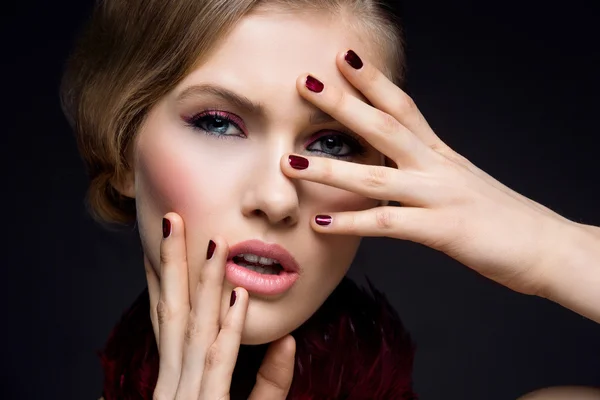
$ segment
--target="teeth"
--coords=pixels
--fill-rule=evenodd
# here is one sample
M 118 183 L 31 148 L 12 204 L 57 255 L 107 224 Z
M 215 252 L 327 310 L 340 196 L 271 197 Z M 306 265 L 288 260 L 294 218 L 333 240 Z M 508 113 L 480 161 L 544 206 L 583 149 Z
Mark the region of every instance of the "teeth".
M 264 257 L 260 257 L 258 262 L 261 264 L 266 265 L 273 265 L 276 261 L 276 260 Z
M 259 259 L 260 258 L 256 255 L 252 254 L 244 254 L 244 256 L 243 258 L 247 261 L 251 263 L 257 263 Z
M 239 261 L 238 265 L 239 265 L 253 271 L 263 274 L 273 275 L 277 275 L 280 273 L 279 272 L 276 268 L 267 266 L 265 267 L 247 264 Z
M 237 256 L 241 258 L 242 258 L 248 262 L 251 263 L 259 263 L 263 265 L 268 266 L 278 263 L 279 263 L 277 260 L 265 257 L 260 257 L 256 255 L 252 254 L 241 254 Z

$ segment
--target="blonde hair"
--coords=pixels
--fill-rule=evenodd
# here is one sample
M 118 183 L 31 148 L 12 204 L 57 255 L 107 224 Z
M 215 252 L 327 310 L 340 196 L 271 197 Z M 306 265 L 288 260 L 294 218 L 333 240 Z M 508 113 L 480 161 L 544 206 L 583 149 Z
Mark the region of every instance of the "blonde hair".
M 89 209 L 95 220 L 106 223 L 129 223 L 135 221 L 135 201 L 119 193 L 112 184 L 121 180 L 130 169 L 129 156 L 135 136 L 149 110 L 201 62 L 238 21 L 249 13 L 262 11 L 327 12 L 345 17 L 352 16 L 348 21 L 357 23 L 353 27 L 364 28 L 370 39 L 379 44 L 386 67 L 384 71 L 398 86 L 402 84 L 404 73 L 404 56 L 402 34 L 393 14 L 381 3 L 374 0 L 99 0 L 66 65 L 60 92 L 63 111 L 75 133 L 79 150 L 87 169 L 90 181 L 87 199 Z

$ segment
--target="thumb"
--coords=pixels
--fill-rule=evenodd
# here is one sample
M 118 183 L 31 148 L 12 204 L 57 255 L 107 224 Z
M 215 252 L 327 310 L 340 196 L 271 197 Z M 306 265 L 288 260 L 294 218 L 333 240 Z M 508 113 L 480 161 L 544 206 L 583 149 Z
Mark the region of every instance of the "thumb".
M 256 383 L 248 400 L 284 400 L 287 396 L 292 382 L 294 369 L 294 360 L 296 348 L 295 340 L 290 334 L 270 344 L 268 349 L 258 372 Z

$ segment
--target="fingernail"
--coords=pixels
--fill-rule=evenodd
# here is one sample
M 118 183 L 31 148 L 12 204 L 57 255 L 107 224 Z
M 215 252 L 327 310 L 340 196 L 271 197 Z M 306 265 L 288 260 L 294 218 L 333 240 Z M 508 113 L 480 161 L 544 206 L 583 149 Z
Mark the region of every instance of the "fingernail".
M 288 158 L 289 163 L 292 168 L 299 170 L 303 170 L 309 167 L 309 160 L 303 157 L 292 155 L 291 154 Z
M 308 75 L 306 79 L 306 87 L 310 90 L 316 93 L 321 93 L 324 88 L 324 84 L 317 79 L 309 75 Z
M 231 307 L 235 304 L 236 300 L 237 297 L 236 292 L 234 289 L 231 294 L 230 301 L 230 307 Z
M 348 50 L 348 51 L 345 55 L 345 59 L 348 64 L 355 69 L 359 69 L 363 67 L 363 63 L 360 57 L 352 50 Z
M 214 241 L 210 240 L 208 245 L 207 254 L 207 260 L 210 260 L 212 257 L 216 248 L 216 244 Z
M 315 221 L 318 225 L 322 226 L 326 226 L 330 225 L 332 221 L 332 217 L 327 215 L 318 215 L 315 217 Z
M 163 218 L 162 223 L 163 238 L 166 238 L 170 236 L 171 232 L 171 223 L 169 219 L 165 218 Z

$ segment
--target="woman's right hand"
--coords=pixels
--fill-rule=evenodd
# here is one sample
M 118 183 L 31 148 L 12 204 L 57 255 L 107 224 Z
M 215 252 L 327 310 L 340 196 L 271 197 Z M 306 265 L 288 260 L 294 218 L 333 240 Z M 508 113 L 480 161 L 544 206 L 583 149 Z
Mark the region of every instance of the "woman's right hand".
M 223 287 L 225 266 L 229 251 L 227 243 L 221 238 L 214 238 L 215 248 L 208 246 L 206 261 L 200 266 L 191 266 L 200 269 L 198 282 L 195 287 L 188 284 L 189 273 L 183 220 L 178 214 L 169 213 L 164 216 L 168 220 L 163 223 L 163 238 L 160 248 L 160 279 L 146 258 L 145 265 L 150 294 L 151 316 L 156 333 L 160 359 L 158 380 L 153 395 L 153 400 L 194 399 L 229 399 L 231 380 L 238 353 L 249 300 L 247 290 L 237 287 L 231 295 L 231 305 L 221 326 L 219 322 Z M 292 383 L 295 349 L 295 340 L 289 335 L 271 343 L 257 375 L 257 381 L 250 396 L 251 400 L 285 399 Z M 190 296 L 190 288 L 196 292 Z

